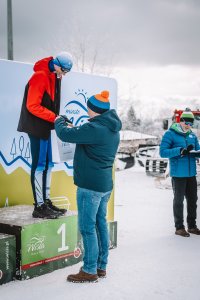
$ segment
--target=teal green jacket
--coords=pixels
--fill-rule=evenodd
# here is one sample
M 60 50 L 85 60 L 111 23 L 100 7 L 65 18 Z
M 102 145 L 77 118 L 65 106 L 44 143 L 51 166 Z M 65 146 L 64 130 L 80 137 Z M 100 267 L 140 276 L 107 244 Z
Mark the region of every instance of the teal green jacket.
M 63 118 L 59 118 L 55 123 L 55 128 L 57 135 L 62 141 L 76 144 L 76 147 L 74 159 L 74 183 L 79 187 L 99 192 L 104 192 L 111 191 L 113 187 L 112 173 L 112 169 L 119 142 L 120 141 L 119 132 L 122 126 L 121 122 L 115 110 L 113 109 L 102 114 L 90 119 L 89 122 L 79 127 L 72 127 L 74 128 L 67 127 Z
M 164 135 L 161 142 L 160 149 L 160 156 L 165 158 L 169 158 L 170 168 L 170 177 L 191 177 L 196 176 L 196 155 L 197 157 L 200 155 L 190 153 L 192 154 L 181 156 L 181 150 L 188 147 L 188 145 L 193 145 L 194 150 L 199 150 L 200 146 L 198 140 L 196 136 L 192 131 L 184 132 L 181 128 L 180 123 L 174 123 L 170 128 Z

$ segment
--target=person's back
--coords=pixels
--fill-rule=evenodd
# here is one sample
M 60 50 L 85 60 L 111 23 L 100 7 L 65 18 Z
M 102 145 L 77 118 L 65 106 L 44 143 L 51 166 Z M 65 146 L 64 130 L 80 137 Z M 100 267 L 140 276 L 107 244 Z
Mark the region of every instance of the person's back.
M 109 237 L 106 219 L 107 209 L 107 205 L 113 188 L 112 171 L 114 161 L 120 139 L 119 134 L 122 124 L 114 109 L 110 109 L 109 96 L 109 92 L 104 91 L 100 94 L 94 95 L 88 99 L 87 104 L 88 108 L 89 122 L 79 127 L 72 128 L 65 124 L 64 118 L 60 117 L 56 120 L 55 125 L 56 133 L 61 140 L 67 142 L 76 143 L 76 147 L 74 159 L 74 183 L 78 186 L 77 191 L 78 222 L 79 226 L 79 230 L 83 238 L 84 250 L 83 266 L 78 274 L 68 275 L 67 280 L 71 282 L 86 282 L 97 281 L 99 277 L 105 277 L 107 263 L 109 243 Z
M 103 114 L 91 119 L 89 123 L 85 124 L 80 130 L 79 139 L 75 142 L 77 143 L 74 161 L 74 181 L 77 186 L 86 188 L 101 192 L 105 192 L 112 189 L 113 186 L 112 181 L 112 170 L 113 164 L 119 143 L 119 131 L 121 128 L 121 124 L 118 120 L 115 110 L 109 110 Z M 82 137 L 84 140 L 84 136 L 86 131 L 88 132 L 89 139 L 86 144 L 82 144 Z M 83 136 L 81 136 L 81 132 L 83 132 Z

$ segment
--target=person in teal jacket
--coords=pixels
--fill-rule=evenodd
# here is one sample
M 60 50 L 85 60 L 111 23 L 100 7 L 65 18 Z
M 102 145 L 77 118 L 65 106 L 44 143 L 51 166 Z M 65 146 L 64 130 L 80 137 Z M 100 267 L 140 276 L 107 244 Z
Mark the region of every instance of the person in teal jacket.
M 122 125 L 120 120 L 115 110 L 110 108 L 109 91 L 104 91 L 99 94 L 93 96 L 88 99 L 87 104 L 89 119 L 90 121 L 79 127 L 73 127 L 67 122 L 63 116 L 56 117 L 55 128 L 57 135 L 62 141 L 76 144 L 76 148 L 74 158 L 74 182 L 77 187 L 77 196 L 78 218 L 79 229 L 83 239 L 84 250 L 83 265 L 79 273 L 70 275 L 66 279 L 71 282 L 86 282 L 97 281 L 99 277 L 105 277 L 107 263 L 109 244 L 109 238 L 106 218 L 107 210 L 107 204 L 113 188 L 112 172 L 114 160 L 116 155 L 120 139 L 119 135 Z
M 160 157 L 169 158 L 170 174 L 172 178 L 172 185 L 174 194 L 173 207 L 175 225 L 176 229 L 175 234 L 186 237 L 190 237 L 190 233 L 200 235 L 200 231 L 197 227 L 196 222 L 197 198 L 196 162 L 196 158 L 198 154 L 193 152 L 199 150 L 200 146 L 196 135 L 192 132 L 191 127 L 193 126 L 194 116 L 190 110 L 185 110 L 180 117 L 180 123 L 174 123 L 164 135 L 161 142 L 160 149 Z M 183 214 L 184 202 L 184 197 L 186 197 L 187 205 L 187 216 L 188 232 L 185 230 Z

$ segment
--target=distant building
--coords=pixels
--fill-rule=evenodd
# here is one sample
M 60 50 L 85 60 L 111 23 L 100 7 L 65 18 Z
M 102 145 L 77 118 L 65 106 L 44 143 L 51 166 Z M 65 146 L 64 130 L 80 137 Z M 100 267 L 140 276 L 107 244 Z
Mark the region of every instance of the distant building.
M 123 153 L 130 154 L 130 155 L 135 153 L 139 147 L 143 146 L 154 145 L 158 145 L 158 137 L 137 132 L 129 130 L 125 130 L 120 132 L 120 144 L 118 149 L 118 153 Z

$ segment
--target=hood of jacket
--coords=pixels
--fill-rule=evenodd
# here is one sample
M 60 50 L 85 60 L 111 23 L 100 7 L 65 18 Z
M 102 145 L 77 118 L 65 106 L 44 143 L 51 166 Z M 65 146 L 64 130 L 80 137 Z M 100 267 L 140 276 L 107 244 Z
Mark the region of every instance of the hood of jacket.
M 51 73 L 49 69 L 49 61 L 53 59 L 52 55 L 51 57 L 44 58 L 36 62 L 33 68 L 33 69 L 35 72 L 42 71 L 46 72 Z
M 121 121 L 118 116 L 115 110 L 116 109 L 113 109 L 109 110 L 104 113 L 88 120 L 91 122 L 94 122 L 99 123 L 109 128 L 111 131 L 116 132 L 120 131 L 122 127 L 122 125 Z
M 193 130 L 188 130 L 187 132 L 183 131 L 183 129 L 180 124 L 181 123 L 173 123 L 170 128 L 170 130 L 172 130 L 181 135 L 185 136 L 189 135 L 192 131 Z

